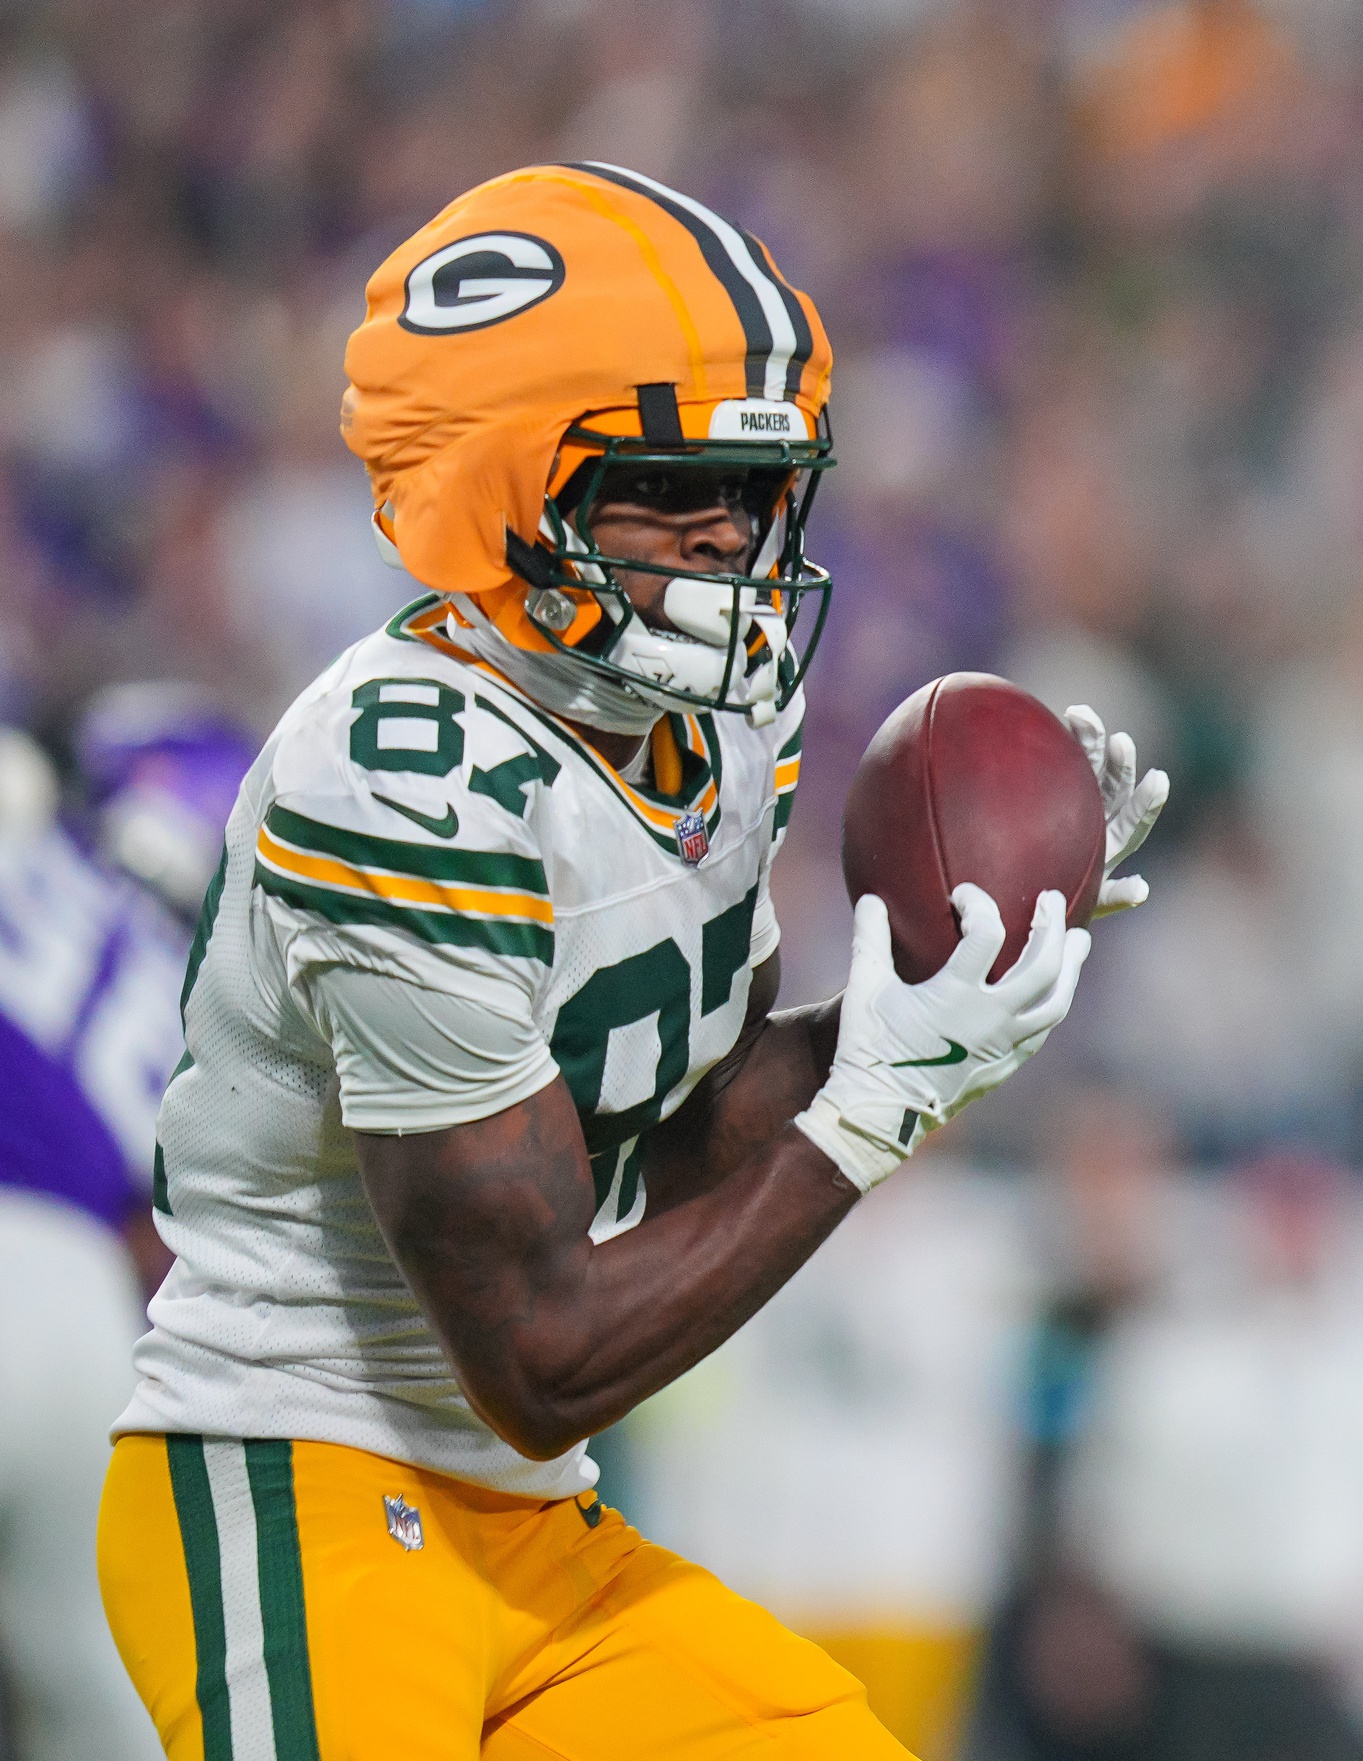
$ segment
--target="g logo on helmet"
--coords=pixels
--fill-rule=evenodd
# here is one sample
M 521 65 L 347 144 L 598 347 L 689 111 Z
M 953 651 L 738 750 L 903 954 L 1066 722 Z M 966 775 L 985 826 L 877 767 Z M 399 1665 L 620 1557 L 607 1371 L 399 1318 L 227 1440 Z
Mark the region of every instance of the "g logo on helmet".
M 418 334 L 435 335 L 478 329 L 500 322 L 548 298 L 562 286 L 565 272 L 564 262 L 555 248 L 542 238 L 516 231 L 477 234 L 441 248 L 414 267 L 407 276 L 404 309 L 398 320 L 401 327 Z

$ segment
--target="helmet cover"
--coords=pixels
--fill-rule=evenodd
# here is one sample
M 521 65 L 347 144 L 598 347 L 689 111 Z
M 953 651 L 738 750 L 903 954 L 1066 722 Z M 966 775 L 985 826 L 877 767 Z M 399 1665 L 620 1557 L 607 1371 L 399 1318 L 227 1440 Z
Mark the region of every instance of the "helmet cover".
M 599 572 L 564 569 L 566 555 L 590 546 L 545 524 L 547 493 L 559 491 L 593 457 L 651 446 L 682 462 L 783 466 L 787 476 L 832 462 L 823 422 L 831 372 L 831 350 L 813 303 L 783 280 L 763 245 L 696 202 L 634 173 L 603 165 L 544 165 L 506 174 L 461 196 L 396 250 L 369 280 L 366 318 L 350 339 L 341 431 L 369 471 L 380 531 L 415 578 L 444 595 L 467 596 L 513 645 L 533 651 L 572 648 L 602 617 L 593 592 L 573 593 L 578 616 L 569 630 L 527 616 L 526 554 L 545 536 L 559 568 L 543 578 L 564 585 L 599 586 Z M 763 552 L 764 575 L 777 577 L 779 567 Z

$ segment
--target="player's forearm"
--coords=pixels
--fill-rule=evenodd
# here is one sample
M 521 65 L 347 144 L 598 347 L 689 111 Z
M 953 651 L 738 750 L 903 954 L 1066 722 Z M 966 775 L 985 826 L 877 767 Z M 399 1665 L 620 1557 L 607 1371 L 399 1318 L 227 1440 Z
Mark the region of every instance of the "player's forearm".
M 545 1441 L 558 1450 L 619 1420 L 643 1400 L 676 1379 L 722 1344 L 780 1289 L 836 1227 L 861 1195 L 802 1133 L 790 1126 L 751 1155 L 721 1184 L 591 1251 L 576 1289 L 543 1301 L 535 1321 L 520 1333 L 521 1349 L 534 1366 L 546 1420 Z
M 783 1059 L 788 1070 L 787 1087 L 781 1097 L 781 1105 L 793 1103 L 797 1112 L 803 1110 L 826 1080 L 836 1052 L 842 999 L 840 994 L 821 1003 L 773 1013 L 769 1019 L 766 1040 L 774 1057 Z M 759 1080 L 765 1080 L 765 1070 L 759 1066 Z
M 645 1166 L 649 1213 L 653 1217 L 717 1185 L 776 1136 L 810 1101 L 827 1078 L 836 1047 L 841 998 L 769 1015 L 756 1033 L 710 1075 L 695 1096 L 664 1125 L 655 1129 L 647 1139 Z
M 838 1225 L 860 1194 L 790 1122 L 810 1101 L 826 1079 L 836 1046 L 840 998 L 772 1015 L 737 1062 L 703 1098 L 703 1108 L 668 1131 L 647 1164 L 648 1207 L 641 1226 L 590 1251 L 574 1283 L 541 1310 L 540 1324 L 521 1335 L 533 1373 L 521 1390 L 521 1401 L 538 1406 L 544 1423 L 540 1449 L 552 1454 L 605 1428 L 709 1355 L 771 1298 Z
M 416 1138 L 359 1138 L 365 1185 L 387 1238 L 480 1415 L 525 1455 L 546 1458 L 614 1422 L 720 1345 L 782 1285 L 837 1225 L 859 1195 L 818 1149 L 793 1127 L 765 1143 L 718 1185 L 598 1247 L 586 1235 L 595 1203 L 590 1172 L 566 1086 L 557 1081 L 528 1102 L 473 1127 Z

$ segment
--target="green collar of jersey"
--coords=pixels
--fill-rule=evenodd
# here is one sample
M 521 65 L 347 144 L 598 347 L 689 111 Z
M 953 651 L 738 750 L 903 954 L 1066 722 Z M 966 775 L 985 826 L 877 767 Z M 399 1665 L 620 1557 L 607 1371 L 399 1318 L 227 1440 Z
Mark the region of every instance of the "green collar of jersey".
M 722 762 L 718 735 L 712 715 L 668 716 L 682 764 L 682 788 L 677 796 L 666 796 L 652 788 L 629 783 L 567 723 L 545 711 L 496 675 L 496 683 L 570 749 L 613 793 L 660 848 L 680 857 L 676 826 L 684 814 L 699 813 L 704 817 L 708 836 L 713 840 L 722 816 L 720 789 Z
M 400 610 L 385 626 L 385 634 L 396 640 L 425 644 L 453 657 L 461 654 L 449 640 L 444 628 L 449 609 L 438 594 L 427 592 Z M 444 609 L 437 614 L 439 606 Z
M 566 745 L 620 800 L 659 847 L 680 858 L 676 827 L 683 815 L 700 812 L 712 840 L 721 820 L 720 789 L 723 762 L 713 714 L 673 714 L 668 717 L 681 759 L 682 786 L 678 796 L 664 796 L 655 789 L 629 783 L 566 722 L 540 707 L 500 674 L 457 648 L 445 633 L 441 596 L 428 593 L 404 608 L 387 624 L 385 633 L 398 640 L 423 643 L 479 669 L 489 681 Z

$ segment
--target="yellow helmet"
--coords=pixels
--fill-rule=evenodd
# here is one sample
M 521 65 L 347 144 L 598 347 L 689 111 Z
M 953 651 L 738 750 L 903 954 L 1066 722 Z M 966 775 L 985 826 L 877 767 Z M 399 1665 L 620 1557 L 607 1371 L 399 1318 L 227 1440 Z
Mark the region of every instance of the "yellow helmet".
M 653 701 L 740 710 L 765 720 L 803 674 L 786 642 L 806 594 L 818 598 L 816 625 L 804 638 L 805 666 L 822 629 L 831 581 L 803 557 L 803 525 L 819 473 L 833 463 L 826 413 L 832 354 L 813 302 L 785 282 L 762 244 L 692 199 L 639 174 L 602 164 L 533 166 L 489 181 L 460 197 L 389 256 L 367 285 L 367 317 L 349 340 L 341 431 L 370 473 L 379 536 L 417 579 L 450 599 L 463 622 L 489 622 L 513 647 L 539 654 L 557 650 Z M 621 466 L 741 470 L 758 496 L 758 557 L 749 574 L 693 574 L 599 552 L 589 522 L 606 471 Z M 669 575 L 666 612 L 683 636 L 644 627 L 614 575 L 622 567 Z

